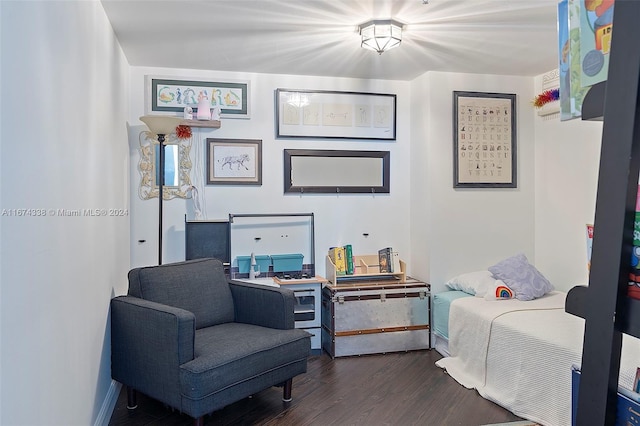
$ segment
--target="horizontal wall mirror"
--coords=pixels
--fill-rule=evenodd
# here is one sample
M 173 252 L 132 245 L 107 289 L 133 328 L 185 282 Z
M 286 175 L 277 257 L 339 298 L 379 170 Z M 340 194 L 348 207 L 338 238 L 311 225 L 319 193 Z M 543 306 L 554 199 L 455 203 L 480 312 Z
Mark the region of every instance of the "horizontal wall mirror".
M 182 198 L 190 198 L 191 181 L 190 176 L 192 165 L 190 158 L 191 139 L 179 139 L 173 133 L 165 138 L 165 179 L 163 189 L 163 199 Z M 150 132 L 142 131 L 140 135 L 140 155 L 139 168 L 141 175 L 139 190 L 139 196 L 144 200 L 158 197 L 158 183 L 160 178 L 159 155 L 160 145 Z
M 284 193 L 390 193 L 390 151 L 320 150 L 306 150 L 284 149 Z

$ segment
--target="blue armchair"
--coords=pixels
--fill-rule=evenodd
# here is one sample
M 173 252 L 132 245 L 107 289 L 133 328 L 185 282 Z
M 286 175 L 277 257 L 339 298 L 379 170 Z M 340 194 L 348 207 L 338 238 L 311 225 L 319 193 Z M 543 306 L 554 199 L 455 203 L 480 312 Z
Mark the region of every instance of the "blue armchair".
M 229 281 L 224 274 L 222 263 L 215 259 L 200 259 L 158 266 L 138 268 L 130 270 L 128 295 L 113 298 L 111 302 L 112 378 L 126 385 L 128 393 L 128 408 L 136 408 L 136 390 L 194 417 L 194 425 L 203 425 L 203 416 L 241 399 L 273 386 L 283 386 L 283 401 L 291 401 L 292 377 L 305 372 L 310 351 L 310 334 L 294 328 L 294 298 L 292 290 Z

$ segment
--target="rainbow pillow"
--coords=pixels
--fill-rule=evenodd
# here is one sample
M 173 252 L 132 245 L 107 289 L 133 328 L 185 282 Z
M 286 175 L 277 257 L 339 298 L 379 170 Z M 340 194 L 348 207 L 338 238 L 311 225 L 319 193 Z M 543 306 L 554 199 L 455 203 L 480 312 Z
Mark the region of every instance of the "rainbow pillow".
M 515 298 L 515 294 L 512 289 L 507 286 L 504 282 L 500 280 L 496 280 L 495 285 L 491 288 L 488 289 L 485 295 L 485 300 L 506 300 Z

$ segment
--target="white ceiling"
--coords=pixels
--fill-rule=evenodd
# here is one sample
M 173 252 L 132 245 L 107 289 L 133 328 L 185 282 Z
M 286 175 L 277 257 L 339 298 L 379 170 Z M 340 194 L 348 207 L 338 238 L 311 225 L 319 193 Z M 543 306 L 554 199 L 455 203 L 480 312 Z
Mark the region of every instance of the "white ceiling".
M 531 76 L 542 74 L 557 67 L 557 0 L 428 0 L 428 4 L 423 0 L 115 0 L 101 0 L 130 65 L 210 70 L 402 80 L 411 80 L 428 71 L 436 71 Z M 402 45 L 382 55 L 361 48 L 357 25 L 369 20 L 393 18 L 405 24 Z

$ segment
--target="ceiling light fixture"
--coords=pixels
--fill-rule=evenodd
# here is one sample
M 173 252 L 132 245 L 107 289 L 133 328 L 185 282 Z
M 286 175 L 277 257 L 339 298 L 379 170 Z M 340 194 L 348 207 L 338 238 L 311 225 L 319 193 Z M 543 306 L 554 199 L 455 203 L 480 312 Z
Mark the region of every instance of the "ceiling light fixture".
M 402 34 L 403 24 L 390 19 L 388 20 L 373 20 L 363 24 L 359 25 L 359 31 L 362 38 L 361 47 L 375 51 L 380 55 L 384 52 L 396 47 L 400 45 L 402 38 Z

